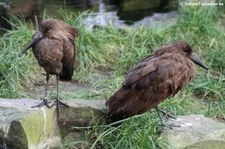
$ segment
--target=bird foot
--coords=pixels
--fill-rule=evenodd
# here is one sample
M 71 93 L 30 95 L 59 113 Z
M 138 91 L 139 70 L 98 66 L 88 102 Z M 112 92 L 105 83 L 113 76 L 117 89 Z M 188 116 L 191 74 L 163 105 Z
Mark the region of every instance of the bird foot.
M 54 101 L 54 103 L 50 106 L 52 107 L 56 105 L 56 108 L 59 108 L 60 106 L 64 106 L 68 108 L 70 107 L 68 105 L 64 103 L 59 100 L 58 100 Z
M 46 99 L 48 98 L 44 98 L 42 102 L 39 104 L 35 106 L 30 107 L 33 108 L 39 107 L 37 108 L 39 108 L 43 106 L 47 106 L 48 108 L 52 108 L 47 104 L 51 103 Z
M 158 107 L 158 110 L 165 116 L 169 118 L 176 119 L 176 116 L 167 111 L 163 109 Z
M 56 107 L 57 119 L 59 116 L 59 111 L 61 106 L 64 106 L 68 108 L 70 107 L 66 104 L 57 99 L 58 100 L 54 101 L 54 103 L 50 106 L 52 107 L 56 105 Z
M 182 127 L 179 125 L 175 124 L 171 124 L 161 123 L 160 126 L 164 128 L 171 129 L 173 129 L 175 127 Z

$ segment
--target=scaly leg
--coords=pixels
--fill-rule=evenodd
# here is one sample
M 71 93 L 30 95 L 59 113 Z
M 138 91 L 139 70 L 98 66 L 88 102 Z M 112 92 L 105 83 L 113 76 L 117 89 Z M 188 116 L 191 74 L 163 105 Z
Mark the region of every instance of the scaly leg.
M 160 112 L 165 116 L 171 118 L 176 119 L 176 117 L 170 113 L 161 108 L 160 109 L 157 105 L 155 108 L 160 120 L 161 124 L 164 125 L 164 123 L 161 116 Z
M 70 107 L 68 105 L 64 103 L 59 100 L 59 75 L 56 75 L 57 85 L 57 99 L 51 107 L 54 107 L 52 106 L 56 105 L 56 108 L 57 116 L 59 116 L 59 109 L 61 105 L 66 107 Z
M 175 116 L 169 112 L 161 108 L 157 107 L 158 111 L 159 111 L 165 115 L 166 117 L 176 119 L 176 116 Z
M 155 108 L 155 109 L 160 120 L 162 126 L 164 123 L 161 116 L 160 111 L 157 105 Z
M 50 76 L 47 72 L 46 77 L 46 82 L 45 91 L 45 95 L 43 101 L 39 104 L 35 106 L 30 107 L 33 108 L 40 107 L 44 106 L 47 106 L 49 108 L 51 107 L 47 104 L 49 103 L 47 99 L 47 95 L 48 85 L 50 77 Z

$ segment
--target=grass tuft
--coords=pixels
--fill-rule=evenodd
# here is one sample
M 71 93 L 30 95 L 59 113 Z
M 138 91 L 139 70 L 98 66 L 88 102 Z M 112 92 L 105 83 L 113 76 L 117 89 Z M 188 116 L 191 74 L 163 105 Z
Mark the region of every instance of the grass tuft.
M 25 24 L 24 20 L 20 18 L 13 18 L 10 22 L 13 27 L 13 30 L 8 31 L 1 39 L 0 37 L 0 62 L 1 60 L 0 67 L 0 97 L 15 98 L 21 97 L 23 95 L 23 91 L 31 85 L 31 80 L 32 76 L 35 72 L 35 66 L 33 59 L 30 58 L 33 57 L 30 53 L 28 54 L 22 54 L 23 47 L 27 41 L 31 38 L 32 34 L 31 30 L 29 30 Z

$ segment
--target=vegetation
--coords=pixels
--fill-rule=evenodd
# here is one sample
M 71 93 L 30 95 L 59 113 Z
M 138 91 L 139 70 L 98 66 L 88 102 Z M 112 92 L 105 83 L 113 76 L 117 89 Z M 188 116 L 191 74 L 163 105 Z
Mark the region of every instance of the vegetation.
M 208 7 L 200 6 L 187 6 L 181 8 L 179 17 L 175 25 L 162 28 L 152 28 L 142 27 L 135 29 L 128 29 L 120 30 L 110 26 L 106 28 L 98 28 L 93 31 L 87 30 L 81 21 L 89 14 L 85 13 L 78 16 L 71 13 L 63 13 L 64 20 L 70 24 L 77 27 L 79 31 L 79 37 L 76 42 L 78 48 L 77 57 L 79 65 L 75 73 L 74 79 L 78 80 L 82 83 L 91 81 L 95 71 L 108 72 L 114 72 L 111 76 L 95 82 L 90 85 L 90 88 L 73 96 L 90 100 L 97 99 L 107 99 L 119 88 L 128 69 L 135 65 L 141 59 L 152 53 L 154 49 L 171 41 L 183 40 L 192 45 L 194 50 L 209 67 L 208 73 L 199 67 L 197 75 L 188 87 L 187 87 L 177 95 L 162 103 L 161 106 L 176 115 L 201 114 L 221 120 L 225 118 L 225 44 L 225 38 L 224 29 L 218 25 L 218 20 L 225 17 L 224 11 L 212 6 Z M 32 80 L 36 77 L 36 73 L 39 68 L 32 53 L 22 55 L 22 49 L 32 36 L 32 32 L 22 19 L 14 18 L 11 22 L 14 28 L 13 30 L 7 32 L 0 40 L 0 97 L 5 97 L 12 98 L 26 96 L 24 91 L 32 86 Z M 87 133 L 87 140 L 83 141 L 83 145 L 93 148 L 100 146 L 107 148 L 159 148 L 158 143 L 160 139 L 158 125 L 159 120 L 154 110 L 151 110 L 142 115 L 130 118 L 117 128 L 108 126 L 97 127 Z M 89 145 L 90 137 L 96 136 Z
M 22 51 L 23 47 L 22 47 L 25 43 L 26 41 L 30 40 L 31 32 L 31 30 L 28 30 L 28 26 L 24 26 L 24 20 L 22 20 L 18 18 L 12 18 L 11 24 L 14 28 L 15 29 L 9 31 L 1 38 L 0 39 L 0 72 L 0 97 L 4 97 L 13 98 L 21 97 L 23 94 L 23 90 L 21 90 L 31 85 L 32 75 L 34 75 L 35 71 L 33 67 L 33 62 L 35 61 L 31 58 L 31 54 L 22 55 Z

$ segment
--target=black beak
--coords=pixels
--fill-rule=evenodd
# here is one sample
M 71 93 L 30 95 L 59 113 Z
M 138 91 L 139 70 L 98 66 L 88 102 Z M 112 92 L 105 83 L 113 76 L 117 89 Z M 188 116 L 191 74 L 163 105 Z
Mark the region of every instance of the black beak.
M 200 59 L 195 53 L 192 53 L 190 56 L 191 60 L 196 64 L 205 69 L 208 70 L 208 68 Z
M 32 38 L 31 42 L 29 43 L 23 51 L 23 53 L 24 53 L 29 49 L 31 48 L 43 38 L 43 35 L 40 31 L 36 31 Z

